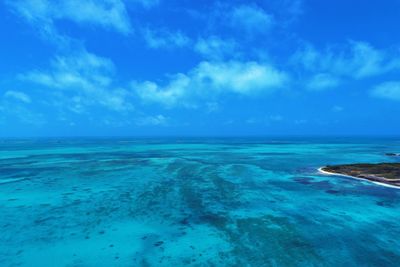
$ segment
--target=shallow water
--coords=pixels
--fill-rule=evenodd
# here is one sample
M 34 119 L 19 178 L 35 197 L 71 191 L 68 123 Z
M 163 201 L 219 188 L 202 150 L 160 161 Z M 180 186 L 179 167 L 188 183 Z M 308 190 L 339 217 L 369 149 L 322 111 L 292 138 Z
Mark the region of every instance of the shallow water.
M 400 152 L 399 139 L 210 139 L 76 139 L 0 140 L 0 266 L 268 266 L 400 266 L 400 190 L 388 188 L 366 182 L 343 177 L 321 175 L 316 171 L 321 165 L 362 162 L 393 162 L 399 159 L 385 156 L 385 152 Z

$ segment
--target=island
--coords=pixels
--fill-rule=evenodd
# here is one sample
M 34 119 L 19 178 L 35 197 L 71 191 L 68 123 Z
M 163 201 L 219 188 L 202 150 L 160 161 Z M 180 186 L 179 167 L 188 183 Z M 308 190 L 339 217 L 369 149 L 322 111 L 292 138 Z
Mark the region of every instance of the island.
M 356 164 L 334 165 L 330 165 L 323 167 L 319 169 L 321 173 L 329 174 L 349 176 L 355 178 L 367 180 L 376 183 L 389 186 L 396 187 L 400 188 L 400 163 L 388 163 L 366 164 Z

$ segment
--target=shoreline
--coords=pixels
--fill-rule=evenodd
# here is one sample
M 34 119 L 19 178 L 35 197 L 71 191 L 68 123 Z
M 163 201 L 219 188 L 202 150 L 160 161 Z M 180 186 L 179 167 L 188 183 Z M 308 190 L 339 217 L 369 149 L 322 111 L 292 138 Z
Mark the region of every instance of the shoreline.
M 319 168 L 318 167 L 318 171 L 323 174 L 326 175 L 332 175 L 339 176 L 356 179 L 358 180 L 367 181 L 374 184 L 390 188 L 396 189 L 400 189 L 400 186 L 396 186 L 379 182 L 374 181 L 364 178 L 354 176 L 338 173 L 329 172 L 322 169 L 326 166 L 324 166 Z

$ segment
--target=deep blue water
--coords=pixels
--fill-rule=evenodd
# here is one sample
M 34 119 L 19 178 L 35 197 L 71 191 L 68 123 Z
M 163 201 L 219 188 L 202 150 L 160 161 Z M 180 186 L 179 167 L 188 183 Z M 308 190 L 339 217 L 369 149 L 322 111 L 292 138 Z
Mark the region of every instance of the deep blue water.
M 329 164 L 364 162 L 392 162 L 398 159 L 385 156 L 385 152 L 400 152 L 400 139 L 369 139 L 357 138 L 325 139 L 321 138 L 217 139 L 74 139 L 0 140 L 0 266 L 263 266 L 400 266 L 400 190 L 343 177 L 321 175 L 317 171 L 318 167 Z

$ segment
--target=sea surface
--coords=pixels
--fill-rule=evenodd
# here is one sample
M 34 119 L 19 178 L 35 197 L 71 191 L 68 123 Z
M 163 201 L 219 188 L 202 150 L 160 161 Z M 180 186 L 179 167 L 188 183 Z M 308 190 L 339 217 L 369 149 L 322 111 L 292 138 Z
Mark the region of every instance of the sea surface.
M 317 168 L 324 165 L 363 162 L 394 162 L 400 159 L 386 156 L 385 152 L 400 152 L 400 138 L 367 139 L 363 138 L 258 138 L 236 139 L 232 138 L 104 139 L 54 139 L 0 140 L 0 266 L 36 266 L 40 267 L 77 266 L 257 266 L 400 266 L 400 190 L 350 178 L 319 174 Z

